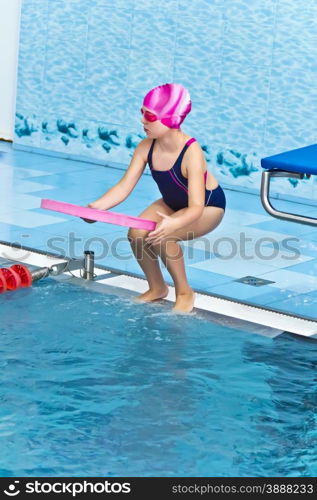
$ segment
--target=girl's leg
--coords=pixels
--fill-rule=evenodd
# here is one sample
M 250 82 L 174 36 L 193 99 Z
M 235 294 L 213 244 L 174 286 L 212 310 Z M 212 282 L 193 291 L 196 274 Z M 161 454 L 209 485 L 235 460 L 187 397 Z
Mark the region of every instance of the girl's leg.
M 138 297 L 142 300 L 149 301 L 164 297 L 168 294 L 168 289 L 164 281 L 157 257 L 159 255 L 167 268 L 175 284 L 176 299 L 176 303 L 173 310 L 183 312 L 190 312 L 194 304 L 194 294 L 188 283 L 185 268 L 183 254 L 182 250 L 177 241 L 193 239 L 204 235 L 216 228 L 221 221 L 224 213 L 223 209 L 209 206 L 204 208 L 203 213 L 199 219 L 192 224 L 178 230 L 170 237 L 166 241 L 162 241 L 159 245 L 148 245 L 145 241 L 148 232 L 142 230 L 130 229 L 128 235 L 134 253 L 147 278 L 150 287 L 148 291 Z M 161 218 L 156 212 L 157 210 L 174 217 L 182 213 L 185 209 L 175 212 L 160 199 L 148 207 L 140 216 L 146 218 L 159 222 Z
M 156 253 L 160 256 L 173 280 L 175 286 L 176 302 L 173 310 L 176 311 L 189 312 L 192 310 L 194 301 L 194 293 L 187 280 L 184 261 L 183 253 L 182 249 L 175 239 L 171 238 L 162 242 L 161 244 L 153 245 L 152 246 Z
M 158 259 L 158 255 L 152 247 L 146 243 L 145 239 L 148 234 L 148 231 L 130 228 L 128 233 L 128 237 L 134 254 L 147 279 L 149 286 L 149 290 L 139 296 L 138 299 L 145 301 L 151 301 L 166 297 L 168 293 L 168 288 L 163 277 Z M 171 216 L 174 212 L 160 199 L 153 203 L 138 216 L 141 217 L 158 222 L 162 219 L 156 212 L 159 211 Z
M 194 292 L 190 287 L 187 280 L 182 249 L 176 241 L 184 241 L 193 239 L 204 235 L 216 228 L 223 218 L 224 210 L 218 207 L 213 207 L 209 206 L 204 208 L 203 213 L 199 219 L 193 223 L 176 231 L 172 237 L 158 245 L 152 245 L 155 250 L 161 257 L 173 279 L 175 285 L 176 299 L 176 304 L 172 310 L 182 312 L 189 312 L 193 309 L 194 303 Z M 182 213 L 185 209 L 181 209 L 170 216 L 176 217 Z

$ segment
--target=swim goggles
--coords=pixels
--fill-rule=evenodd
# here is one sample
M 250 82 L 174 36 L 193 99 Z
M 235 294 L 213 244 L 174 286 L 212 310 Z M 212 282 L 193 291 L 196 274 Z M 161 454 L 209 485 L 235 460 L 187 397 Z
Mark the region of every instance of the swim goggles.
M 148 112 L 150 111 L 145 111 L 141 108 L 140 110 L 142 115 L 144 116 L 145 120 L 149 122 L 153 122 L 158 120 L 158 118 L 155 114 Z

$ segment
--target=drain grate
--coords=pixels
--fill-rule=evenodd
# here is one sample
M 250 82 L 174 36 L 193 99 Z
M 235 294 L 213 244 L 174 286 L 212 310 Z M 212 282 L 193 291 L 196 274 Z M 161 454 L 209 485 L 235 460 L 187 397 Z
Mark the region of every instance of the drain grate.
M 246 276 L 239 279 L 233 281 L 239 282 L 253 286 L 261 286 L 266 285 L 272 283 L 276 283 L 273 281 L 267 280 L 253 276 Z

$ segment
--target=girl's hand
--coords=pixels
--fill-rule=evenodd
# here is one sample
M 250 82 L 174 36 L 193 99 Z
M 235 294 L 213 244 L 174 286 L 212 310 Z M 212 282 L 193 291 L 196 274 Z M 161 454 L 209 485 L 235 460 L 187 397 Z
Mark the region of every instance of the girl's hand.
M 87 206 L 87 207 L 92 208 L 98 208 L 94 205 L 96 205 L 96 202 L 91 202 L 93 203 L 89 203 Z M 88 223 L 94 223 L 97 221 L 88 219 L 84 218 L 80 218 L 83 220 Z
M 154 231 L 151 231 L 145 241 L 150 244 L 157 244 L 173 233 L 174 233 L 177 228 L 177 221 L 172 217 L 158 211 L 156 213 L 163 218 L 157 225 Z
M 90 208 L 101 210 L 104 210 L 102 202 L 98 200 L 95 201 L 90 203 L 87 206 Z

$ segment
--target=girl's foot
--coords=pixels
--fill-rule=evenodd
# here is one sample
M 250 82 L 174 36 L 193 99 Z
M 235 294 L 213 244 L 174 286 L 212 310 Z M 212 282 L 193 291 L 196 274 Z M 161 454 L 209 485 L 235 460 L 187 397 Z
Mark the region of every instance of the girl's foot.
M 194 306 L 195 294 L 193 290 L 189 288 L 189 291 L 185 293 L 181 293 L 177 295 L 176 301 L 175 305 L 172 310 L 175 312 L 180 313 L 190 313 L 192 310 Z
M 169 290 L 167 286 L 164 286 L 164 287 L 156 289 L 150 289 L 144 293 L 137 296 L 135 300 L 145 302 L 149 302 L 165 298 L 168 294 Z

